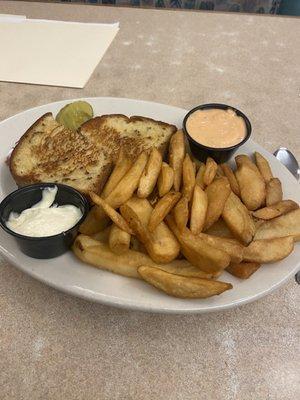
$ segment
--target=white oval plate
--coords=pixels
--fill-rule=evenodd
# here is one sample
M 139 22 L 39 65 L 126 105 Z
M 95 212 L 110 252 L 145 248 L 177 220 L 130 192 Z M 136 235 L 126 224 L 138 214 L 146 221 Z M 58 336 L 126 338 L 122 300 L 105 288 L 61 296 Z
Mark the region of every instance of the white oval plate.
M 233 283 L 233 289 L 212 298 L 201 300 L 183 300 L 170 297 L 141 281 L 120 276 L 85 265 L 75 258 L 71 252 L 57 258 L 49 260 L 38 260 L 25 256 L 17 247 L 13 239 L 0 229 L 0 250 L 8 261 L 26 273 L 50 286 L 79 297 L 114 306 L 145 311 L 168 313 L 195 313 L 216 311 L 226 309 L 256 300 L 269 293 L 281 285 L 300 268 L 300 246 L 296 244 L 294 252 L 283 261 L 261 267 L 250 279 L 243 281 L 236 278 L 225 272 L 221 280 Z M 75 100 L 68 100 L 49 104 L 22 112 L 0 123 L 0 201 L 16 188 L 15 184 L 5 163 L 6 158 L 15 143 L 35 120 L 45 113 L 50 111 L 56 114 L 58 110 L 66 104 Z M 127 115 L 141 115 L 174 124 L 180 127 L 186 110 L 157 103 L 119 98 L 87 98 L 86 100 L 93 106 L 95 115 L 115 113 L 121 113 Z M 275 157 L 251 140 L 240 149 L 239 153 L 251 154 L 255 151 L 261 152 L 270 162 L 274 175 L 280 178 L 283 184 L 285 198 L 290 198 L 300 202 L 300 193 L 298 184 L 288 170 L 277 161 Z

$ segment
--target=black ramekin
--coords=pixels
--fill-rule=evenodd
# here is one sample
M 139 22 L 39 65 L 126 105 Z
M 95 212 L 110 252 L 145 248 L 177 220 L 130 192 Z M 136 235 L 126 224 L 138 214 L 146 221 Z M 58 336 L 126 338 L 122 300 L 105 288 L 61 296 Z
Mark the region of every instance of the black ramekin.
M 80 225 L 85 218 L 89 209 L 89 204 L 86 198 L 79 192 L 73 188 L 64 184 L 52 183 L 39 183 L 20 188 L 8 195 L 0 204 L 0 226 L 8 233 L 13 236 L 22 252 L 27 255 L 34 258 L 43 259 L 54 258 L 66 252 L 72 244 L 78 231 Z M 66 231 L 55 235 L 44 237 L 31 237 L 19 234 L 13 231 L 7 227 L 6 222 L 9 218 L 9 214 L 13 211 L 19 213 L 40 201 L 42 197 L 42 190 L 47 187 L 53 187 L 57 186 L 58 190 L 54 202 L 59 205 L 64 205 L 69 204 L 74 205 L 80 209 L 83 215 L 79 221 L 72 227 Z
M 187 113 L 183 121 L 183 130 L 188 140 L 192 154 L 199 160 L 205 162 L 207 157 L 211 157 L 218 163 L 222 163 L 228 161 L 232 156 L 234 152 L 250 138 L 252 128 L 249 120 L 246 115 L 239 110 L 234 107 L 228 105 L 217 103 L 211 103 L 197 106 Z M 244 139 L 239 143 L 230 147 L 222 148 L 214 148 L 203 145 L 194 140 L 189 134 L 186 127 L 186 123 L 189 116 L 193 113 L 198 110 L 204 110 L 206 109 L 222 109 L 224 110 L 231 109 L 239 116 L 243 118 L 246 126 L 246 135 Z

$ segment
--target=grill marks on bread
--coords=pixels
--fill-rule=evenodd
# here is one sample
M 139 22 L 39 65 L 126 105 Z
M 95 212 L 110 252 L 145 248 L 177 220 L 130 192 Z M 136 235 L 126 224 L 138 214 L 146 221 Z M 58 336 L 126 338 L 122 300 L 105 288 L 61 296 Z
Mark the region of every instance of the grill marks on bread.
M 175 126 L 142 117 L 128 117 L 121 115 L 107 115 L 94 118 L 87 122 L 76 132 L 67 129 L 56 122 L 51 113 L 47 113 L 34 123 L 22 137 L 13 151 L 10 161 L 10 168 L 13 176 L 18 185 L 22 186 L 41 181 L 64 183 L 74 187 L 84 193 L 89 191 L 100 192 L 111 171 L 112 166 L 118 155 L 120 148 L 134 161 L 142 150 L 149 151 L 153 147 L 157 147 L 162 153 L 166 150 L 170 137 L 176 130 Z

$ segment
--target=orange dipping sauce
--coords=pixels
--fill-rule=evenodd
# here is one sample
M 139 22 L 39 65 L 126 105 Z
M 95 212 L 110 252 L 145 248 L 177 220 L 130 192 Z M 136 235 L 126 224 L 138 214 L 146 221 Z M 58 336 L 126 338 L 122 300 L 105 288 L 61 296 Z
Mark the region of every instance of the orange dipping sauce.
M 197 110 L 189 116 L 186 122 L 186 129 L 191 137 L 200 144 L 208 147 L 217 148 L 225 148 L 233 146 L 241 142 L 246 137 L 247 131 L 244 119 L 236 114 L 233 110 L 229 108 L 227 110 L 217 109 L 209 109 Z

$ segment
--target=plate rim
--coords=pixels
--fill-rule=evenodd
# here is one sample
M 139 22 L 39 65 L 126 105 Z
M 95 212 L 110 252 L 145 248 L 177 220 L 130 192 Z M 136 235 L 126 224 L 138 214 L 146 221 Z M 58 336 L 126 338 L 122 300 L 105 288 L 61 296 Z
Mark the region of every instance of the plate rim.
M 72 296 L 80 298 L 84 300 L 129 311 L 136 311 L 159 314 L 204 314 L 224 311 L 255 302 L 269 295 L 284 284 L 292 276 L 296 273 L 298 266 L 297 266 L 281 280 L 266 290 L 253 296 L 249 296 L 225 305 L 216 305 L 209 308 L 198 309 L 194 308 L 180 309 L 160 308 L 143 305 L 139 305 L 130 301 L 131 302 L 124 303 L 120 301 L 116 301 L 113 296 L 109 296 L 99 293 L 91 295 L 86 294 L 83 290 L 75 289 L 65 285 L 61 285 L 47 280 L 33 271 L 29 271 L 14 261 L 14 259 L 0 244 L 0 251 L 4 259 L 10 262 L 16 268 L 32 278 L 54 289 Z M 190 299 L 184 299 L 187 301 Z
M 118 299 L 114 296 L 96 292 L 92 293 L 87 293 L 83 290 L 68 285 L 50 281 L 33 270 L 27 268 L 15 260 L 15 256 L 8 251 L 0 243 L 0 252 L 4 258 L 12 265 L 24 273 L 50 287 L 73 296 L 98 303 L 123 309 L 153 313 L 168 314 L 195 314 L 215 312 L 226 310 L 247 304 L 258 300 L 270 294 L 280 287 L 294 275 L 300 266 L 295 264 L 294 268 L 281 279 L 268 288 L 259 293 L 236 300 L 224 305 L 220 304 L 204 308 L 189 308 L 187 298 L 187 308 L 176 309 L 160 306 L 160 307 L 143 304 L 138 304 L 134 301 L 127 299 L 125 303 L 122 299 Z M 184 108 L 148 100 L 136 99 L 122 97 L 96 96 L 94 97 L 82 97 L 60 100 L 30 108 L 19 112 L 1 121 L 0 125 L 4 124 L 26 113 L 36 111 L 46 106 L 55 106 L 79 100 L 92 101 L 96 101 L 100 99 L 104 99 L 108 100 L 140 102 L 146 105 L 149 104 L 167 107 L 171 107 L 181 112 L 188 112 Z M 272 154 L 251 139 L 248 141 L 264 152 Z M 290 174 L 296 182 L 298 181 Z

